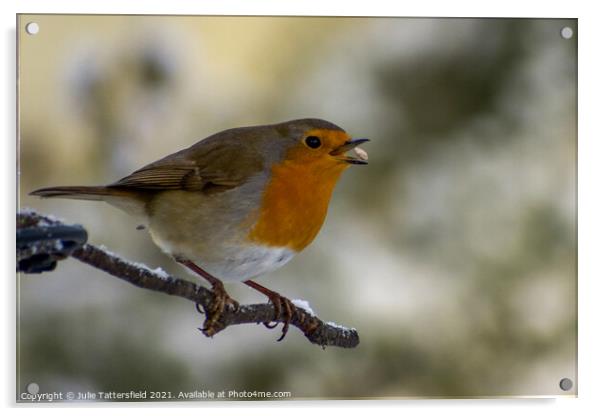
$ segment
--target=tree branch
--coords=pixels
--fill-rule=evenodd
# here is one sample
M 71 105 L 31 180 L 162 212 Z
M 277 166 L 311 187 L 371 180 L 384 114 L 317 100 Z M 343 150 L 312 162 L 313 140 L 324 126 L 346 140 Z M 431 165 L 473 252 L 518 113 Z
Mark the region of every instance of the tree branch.
M 213 298 L 211 290 L 184 279 L 176 278 L 159 269 L 153 270 L 144 265 L 128 261 L 109 251 L 89 244 L 84 244 L 67 254 L 81 261 L 141 288 L 147 289 L 185 298 L 202 306 L 206 311 L 211 309 Z M 334 346 L 346 348 L 355 348 L 359 343 L 359 336 L 356 330 L 343 327 L 329 322 L 325 323 L 312 313 L 296 306 L 290 324 L 300 329 L 310 342 L 322 346 Z M 231 325 L 270 322 L 284 322 L 284 316 L 275 317 L 275 309 L 271 303 L 242 305 L 236 310 L 231 305 L 227 305 L 215 326 L 213 333 L 205 335 L 211 336 Z M 52 226 L 64 227 L 65 223 L 50 217 L 41 215 L 33 211 L 24 211 L 17 214 L 17 224 L 18 232 L 29 229 Z M 41 254 L 39 253 L 54 254 L 47 252 L 57 247 L 63 248 L 63 244 L 48 244 L 47 240 L 37 246 L 31 244 L 22 252 Z M 18 257 L 22 250 L 18 247 Z

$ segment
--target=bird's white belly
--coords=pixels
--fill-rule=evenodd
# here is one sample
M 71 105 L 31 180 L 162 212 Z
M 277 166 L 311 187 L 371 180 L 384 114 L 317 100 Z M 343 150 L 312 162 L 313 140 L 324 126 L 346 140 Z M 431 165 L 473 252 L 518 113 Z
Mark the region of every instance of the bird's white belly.
M 243 281 L 266 274 L 284 265 L 293 258 L 295 252 L 287 248 L 279 248 L 256 245 L 248 247 L 229 250 L 228 255 L 216 261 L 206 260 L 200 258 L 197 260 L 200 267 L 221 280 L 228 281 Z
M 284 265 L 293 258 L 296 252 L 288 248 L 272 247 L 254 244 L 244 244 L 222 245 L 219 249 L 201 253 L 177 245 L 163 239 L 159 236 L 151 232 L 154 242 L 165 252 L 173 256 L 183 257 L 193 262 L 198 266 L 218 279 L 231 282 L 248 280 L 268 273 Z

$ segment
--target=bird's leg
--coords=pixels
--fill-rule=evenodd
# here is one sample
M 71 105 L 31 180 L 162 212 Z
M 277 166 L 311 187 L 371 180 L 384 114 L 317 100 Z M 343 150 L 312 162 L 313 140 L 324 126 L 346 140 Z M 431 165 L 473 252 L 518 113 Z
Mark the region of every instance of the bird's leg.
M 275 320 L 279 320 L 282 310 L 282 306 L 284 306 L 284 319 L 283 323 L 282 334 L 278 341 L 282 341 L 288 332 L 289 324 L 293 316 L 293 313 L 296 309 L 293 303 L 287 298 L 257 283 L 249 280 L 243 282 L 254 289 L 266 295 L 274 306 L 275 312 Z M 272 325 L 268 322 L 264 322 L 265 327 L 273 329 L 278 324 Z
M 230 297 L 221 281 L 204 270 L 191 261 L 186 259 L 176 258 L 177 262 L 185 266 L 208 281 L 212 285 L 213 299 L 211 308 L 205 311 L 207 316 L 204 326 L 202 329 L 206 335 L 210 336 L 215 332 L 213 327 L 221 316 L 226 304 L 230 304 L 236 309 L 238 309 L 239 305 L 237 301 Z M 197 302 L 196 308 L 201 312 Z

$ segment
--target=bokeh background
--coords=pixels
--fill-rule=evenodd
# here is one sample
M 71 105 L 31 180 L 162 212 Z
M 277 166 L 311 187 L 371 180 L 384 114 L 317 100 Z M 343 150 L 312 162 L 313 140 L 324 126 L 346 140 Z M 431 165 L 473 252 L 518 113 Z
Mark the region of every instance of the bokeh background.
M 53 273 L 19 276 L 17 393 L 34 381 L 42 391 L 191 391 L 200 390 L 291 391 L 293 398 L 349 398 L 542 395 L 576 394 L 576 151 L 576 20 L 528 19 L 326 18 L 290 17 L 192 17 L 20 15 L 19 22 L 19 204 L 86 226 L 93 244 L 102 244 L 130 259 L 192 279 L 157 248 L 125 213 L 97 202 L 34 199 L 26 194 L 37 187 L 109 183 L 152 161 L 222 129 L 308 117 L 325 118 L 343 127 L 352 135 L 369 138 L 370 165 L 349 169 L 336 189 L 325 226 L 314 243 L 287 266 L 258 281 L 290 297 L 306 299 L 321 318 L 357 328 L 362 339 L 358 349 L 316 348 L 293 328 L 283 343 L 275 343 L 280 331 L 252 325 L 233 327 L 209 340 L 196 329 L 203 321 L 190 302 L 137 288 L 73 260 L 63 261 Z M 243 304 L 264 301 L 258 293 L 235 283 L 227 288 Z M 566 393 L 558 387 L 564 376 L 573 379 L 575 386 Z M 32 21 L 39 24 L 39 34 L 27 35 L 23 26 Z M 559 36 L 565 25 L 574 29 L 571 40 Z

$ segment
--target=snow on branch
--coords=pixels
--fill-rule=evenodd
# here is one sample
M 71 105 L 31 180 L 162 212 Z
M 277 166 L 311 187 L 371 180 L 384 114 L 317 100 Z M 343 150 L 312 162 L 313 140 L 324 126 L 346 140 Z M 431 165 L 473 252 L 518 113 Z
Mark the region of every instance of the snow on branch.
M 58 238 L 49 245 L 48 240 L 52 238 L 52 227 L 70 227 L 52 217 L 42 215 L 30 210 L 25 210 L 17 213 L 17 259 L 19 265 L 27 263 L 32 257 L 25 256 L 49 256 L 55 260 L 70 256 L 139 287 L 187 299 L 199 305 L 205 310 L 211 310 L 214 295 L 210 290 L 187 280 L 172 276 L 161 269 L 151 269 L 144 265 L 126 260 L 106 249 L 88 244 L 78 244 L 70 251 L 55 255 L 52 250 L 58 248 L 64 250 L 66 244 Z M 322 346 L 334 346 L 346 348 L 355 348 L 359 343 L 359 336 L 356 330 L 347 328 L 331 322 L 323 322 L 301 301 L 295 301 L 296 306 L 290 324 L 300 329 L 310 342 Z M 223 330 L 232 325 L 271 322 L 284 322 L 284 315 L 275 317 L 275 309 L 271 303 L 242 305 L 236 310 L 228 304 L 214 327 L 214 334 Z M 29 241 L 25 244 L 19 243 L 19 233 L 25 230 L 31 231 L 42 230 L 46 239 L 39 242 Z M 85 230 L 79 226 L 74 227 L 83 231 L 85 241 Z M 51 270 L 52 267 L 40 270 Z

